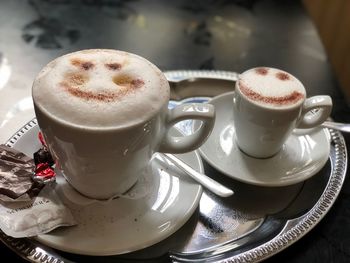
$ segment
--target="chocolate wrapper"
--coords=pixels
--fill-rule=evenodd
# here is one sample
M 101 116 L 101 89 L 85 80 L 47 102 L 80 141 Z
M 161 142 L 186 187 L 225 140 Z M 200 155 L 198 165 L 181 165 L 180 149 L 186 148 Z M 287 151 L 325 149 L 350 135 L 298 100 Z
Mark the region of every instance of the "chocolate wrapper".
M 76 225 L 77 224 L 69 209 L 62 203 L 51 185 L 46 185 L 40 192 L 38 196 L 34 198 L 29 202 L 12 202 L 5 205 L 0 205 L 0 229 L 7 235 L 17 238 L 30 237 L 50 232 L 54 229 L 59 227 Z
M 0 194 L 0 200 L 3 202 L 1 203 L 14 202 L 29 202 L 31 199 L 30 195 L 26 193 L 22 195 L 15 199 L 12 198 L 6 195 L 2 194 Z
M 46 233 L 58 227 L 75 225 L 76 223 L 70 211 L 63 204 L 59 199 L 51 183 L 55 182 L 55 173 L 52 167 L 53 161 L 50 154 L 45 148 L 41 149 L 34 154 L 35 161 L 21 152 L 18 151 L 5 145 L 0 145 L 0 229 L 9 236 L 17 238 L 34 236 Z
M 4 201 L 8 201 L 8 199 L 16 199 L 28 192 L 33 186 L 34 182 L 32 179 L 32 176 L 35 169 L 35 165 L 33 159 L 27 156 L 23 153 L 16 150 L 5 145 L 0 145 L 0 196 L 0 200 L 4 200 L 1 197 L 7 196 Z

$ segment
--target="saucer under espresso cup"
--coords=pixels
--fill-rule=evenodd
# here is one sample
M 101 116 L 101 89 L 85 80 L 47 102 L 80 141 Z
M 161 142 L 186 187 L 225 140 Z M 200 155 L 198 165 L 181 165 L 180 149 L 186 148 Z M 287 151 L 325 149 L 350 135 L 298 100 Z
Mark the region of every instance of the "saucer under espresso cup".
M 234 91 L 217 96 L 207 102 L 214 105 L 216 109 L 216 121 L 212 132 L 205 144 L 200 147 L 199 150 L 203 158 L 212 166 L 224 174 L 232 178 L 242 182 L 255 185 L 272 187 L 292 185 L 306 180 L 319 172 L 327 161 L 330 153 L 330 135 L 328 129 L 319 127 L 311 129 L 295 129 L 284 144 L 281 150 L 277 154 L 270 158 L 262 159 L 251 157 L 241 151 L 236 144 L 235 135 L 235 129 L 233 122 L 232 102 Z M 195 121 L 193 127 L 194 131 L 201 125 L 199 121 Z

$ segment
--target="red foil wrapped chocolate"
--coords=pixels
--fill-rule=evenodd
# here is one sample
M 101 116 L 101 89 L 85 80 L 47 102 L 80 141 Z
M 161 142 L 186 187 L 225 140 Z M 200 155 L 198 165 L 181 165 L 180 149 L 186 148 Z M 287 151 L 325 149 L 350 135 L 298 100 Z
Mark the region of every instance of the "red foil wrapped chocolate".
M 38 176 L 47 179 L 54 177 L 55 175 L 54 169 L 47 163 L 38 163 L 40 164 L 36 165 L 36 169 L 35 173 L 37 177 Z
M 47 148 L 46 143 L 41 132 L 39 132 L 38 137 L 39 141 L 41 142 L 42 146 L 38 151 L 33 154 L 34 156 L 34 161 L 36 166 L 35 171 L 33 178 L 33 180 L 42 183 L 46 183 L 44 184 L 51 182 L 55 180 L 55 175 L 56 175 L 53 167 L 55 163 L 50 153 Z

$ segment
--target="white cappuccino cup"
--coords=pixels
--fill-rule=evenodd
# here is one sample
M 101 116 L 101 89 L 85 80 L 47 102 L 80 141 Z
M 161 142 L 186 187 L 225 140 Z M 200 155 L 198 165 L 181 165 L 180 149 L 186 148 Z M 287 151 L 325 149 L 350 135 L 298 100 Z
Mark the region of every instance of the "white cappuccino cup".
M 169 85 L 163 73 L 154 65 L 146 59 L 134 54 L 115 50 L 94 49 L 79 51 L 62 56 L 51 62 L 43 68 L 34 81 L 32 91 L 35 112 L 38 123 L 50 151 L 57 163 L 58 168 L 72 187 L 85 196 L 95 199 L 108 199 L 122 194 L 132 187 L 149 166 L 153 153 L 157 152 L 182 153 L 191 151 L 199 147 L 204 142 L 211 132 L 215 117 L 213 105 L 197 104 L 184 104 L 169 111 L 168 104 L 170 93 Z M 168 132 L 178 122 L 187 119 L 197 119 L 203 121 L 203 126 L 199 131 L 191 135 L 182 137 L 174 137 Z
M 289 137 L 294 128 L 302 128 L 304 129 L 316 127 L 322 123 L 329 117 L 332 107 L 332 99 L 328 96 L 316 96 L 307 98 L 305 89 L 302 83 L 294 76 L 284 71 L 278 69 L 265 67 L 260 67 L 248 70 L 240 74 L 236 83 L 233 101 L 233 120 L 236 132 L 236 142 L 240 149 L 245 153 L 253 157 L 260 158 L 267 158 L 272 156 L 279 152 L 287 138 Z

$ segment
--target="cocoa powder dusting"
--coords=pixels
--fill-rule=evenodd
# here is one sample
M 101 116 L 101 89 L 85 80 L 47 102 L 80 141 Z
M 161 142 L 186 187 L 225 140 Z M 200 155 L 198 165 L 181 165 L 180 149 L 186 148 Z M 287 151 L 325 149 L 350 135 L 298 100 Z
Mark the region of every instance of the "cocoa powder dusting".
M 76 66 L 80 66 L 82 62 L 82 60 L 78 58 L 73 58 L 70 60 L 72 65 Z
M 122 67 L 122 65 L 118 63 L 109 63 L 104 65 L 106 66 L 106 67 L 111 70 L 120 70 Z
M 138 78 L 134 79 L 134 78 L 128 75 L 118 75 L 114 77 L 113 76 L 113 81 L 116 85 L 125 87 L 126 89 L 130 90 L 139 88 L 144 85 L 144 81 L 143 80 Z
M 92 62 L 88 61 L 84 61 L 78 58 L 73 58 L 69 61 L 71 61 L 71 64 L 77 67 L 79 67 L 84 70 L 89 70 L 93 68 L 94 66 L 94 64 Z
M 91 62 L 85 62 L 81 64 L 81 66 L 84 70 L 88 70 L 94 67 L 94 64 Z
M 284 72 L 277 72 L 276 75 L 277 78 L 283 81 L 289 80 L 291 79 L 289 74 L 288 74 Z
M 132 87 L 137 89 L 138 88 L 139 88 L 144 85 L 144 81 L 141 79 L 135 79 L 131 81 L 131 85 Z
M 140 79 L 134 79 L 127 75 L 123 75 L 113 78 L 113 80 L 120 88 L 112 92 L 110 91 L 105 91 L 95 92 L 82 89 L 83 85 L 88 79 L 84 78 L 87 77 L 78 73 L 70 73 L 59 85 L 64 88 L 69 93 L 74 96 L 88 101 L 91 100 L 103 102 L 110 102 L 118 100 L 137 89 L 144 85 L 144 81 Z
M 66 74 L 64 82 L 65 81 L 66 81 L 72 85 L 79 86 L 80 86 L 87 82 L 88 80 L 88 76 L 78 73 L 70 73 Z
M 256 68 L 255 71 L 257 74 L 262 75 L 267 75 L 268 73 L 268 69 L 266 68 L 260 67 L 262 68 Z
M 119 86 L 124 86 L 130 84 L 133 79 L 132 77 L 128 75 L 122 74 L 123 75 L 118 75 L 113 77 L 113 79 L 112 79 L 115 84 Z
M 304 98 L 305 96 L 304 94 L 296 91 L 293 91 L 292 93 L 285 96 L 278 97 L 276 96 L 263 96 L 260 94 L 252 90 L 241 81 L 240 80 L 239 85 L 240 89 L 245 96 L 254 101 L 261 102 L 268 104 L 271 104 L 280 106 L 284 105 L 293 104 Z
M 78 97 L 85 100 L 94 100 L 106 102 L 109 102 L 114 100 L 116 96 L 115 97 L 116 94 L 106 92 L 104 93 L 95 93 L 91 91 L 85 91 L 75 86 L 69 85 L 69 83 L 63 81 L 63 82 L 60 83 L 61 86 L 72 95 L 76 97 Z

